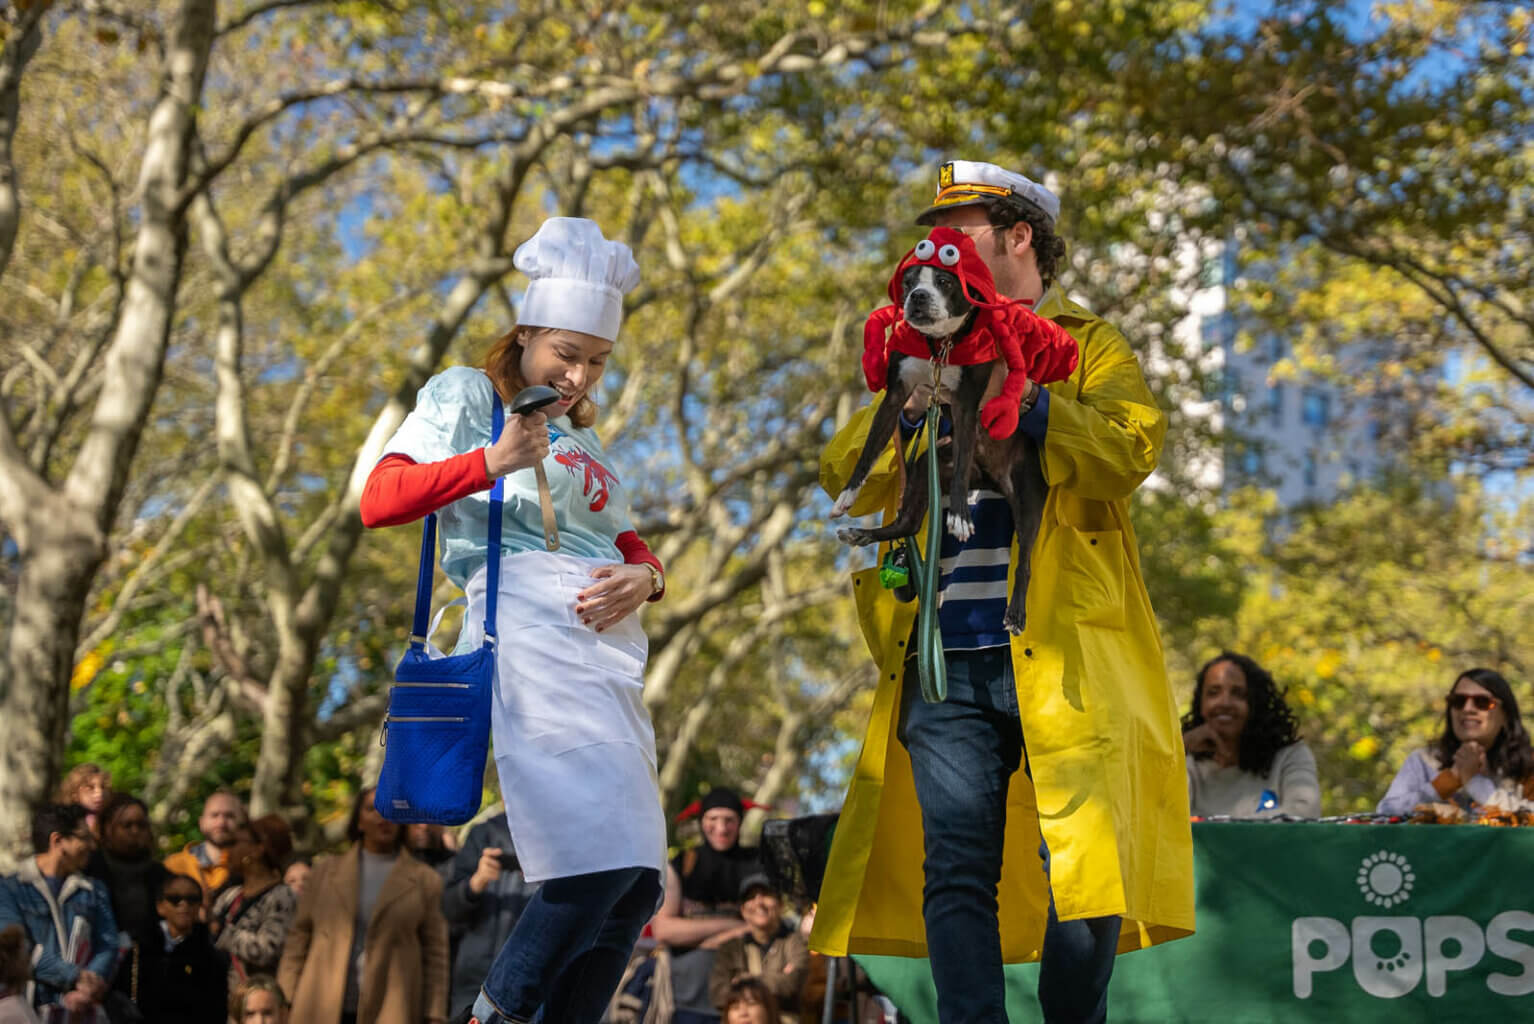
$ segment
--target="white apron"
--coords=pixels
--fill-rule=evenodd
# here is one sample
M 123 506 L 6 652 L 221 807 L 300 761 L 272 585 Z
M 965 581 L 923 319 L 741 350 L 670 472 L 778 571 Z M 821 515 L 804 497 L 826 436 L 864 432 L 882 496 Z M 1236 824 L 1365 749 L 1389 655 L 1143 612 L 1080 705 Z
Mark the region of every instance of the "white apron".
M 648 644 L 636 613 L 600 634 L 580 621 L 574 610 L 579 592 L 594 582 L 589 571 L 612 561 L 535 551 L 501 556 L 498 613 L 497 675 L 492 716 L 493 747 L 509 826 L 522 871 L 529 882 L 634 866 L 655 868 L 665 879 L 666 829 L 659 793 L 653 726 L 641 699 Z M 458 649 L 477 647 L 483 638 L 485 571 L 482 567 L 467 582 L 468 607 Z

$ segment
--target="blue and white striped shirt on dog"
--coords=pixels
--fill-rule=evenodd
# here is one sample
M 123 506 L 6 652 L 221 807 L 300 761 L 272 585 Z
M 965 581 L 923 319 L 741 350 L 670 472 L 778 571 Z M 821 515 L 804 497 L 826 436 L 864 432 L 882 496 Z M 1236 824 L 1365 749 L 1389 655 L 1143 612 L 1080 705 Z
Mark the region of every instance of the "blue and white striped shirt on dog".
M 1010 638 L 1003 622 L 1009 595 L 1007 581 L 1014 532 L 1011 512 L 1004 496 L 986 488 L 969 493 L 970 510 L 975 529 L 968 541 L 961 544 L 951 533 L 945 532 L 942 540 L 939 585 L 939 621 L 945 650 L 976 650 L 1009 645 Z M 949 504 L 946 494 L 941 503 L 945 512 Z

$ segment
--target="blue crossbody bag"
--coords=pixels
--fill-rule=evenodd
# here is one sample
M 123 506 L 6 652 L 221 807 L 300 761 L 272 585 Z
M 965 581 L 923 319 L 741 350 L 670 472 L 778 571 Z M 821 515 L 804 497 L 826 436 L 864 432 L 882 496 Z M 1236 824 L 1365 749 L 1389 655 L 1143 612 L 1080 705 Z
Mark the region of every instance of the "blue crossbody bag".
M 384 759 L 375 795 L 375 807 L 386 819 L 400 824 L 419 823 L 458 825 L 469 821 L 480 808 L 485 767 L 490 745 L 490 721 L 496 662 L 496 624 L 504 483 L 499 478 L 491 490 L 486 556 L 486 615 L 483 644 L 475 651 L 461 655 L 434 658 L 428 648 L 428 618 L 436 556 L 437 514 L 426 517 L 421 551 L 412 632 L 407 649 L 395 671 L 383 730 Z M 499 437 L 505 420 L 501 398 L 494 396 L 492 443 Z

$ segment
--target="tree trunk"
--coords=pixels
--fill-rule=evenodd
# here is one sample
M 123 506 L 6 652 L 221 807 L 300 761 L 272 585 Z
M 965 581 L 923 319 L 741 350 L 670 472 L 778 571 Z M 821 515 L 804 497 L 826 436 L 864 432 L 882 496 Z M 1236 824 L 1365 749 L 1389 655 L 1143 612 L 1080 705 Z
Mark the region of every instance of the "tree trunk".
M 7 855 L 21 858 L 30 852 L 30 811 L 49 797 L 60 772 L 60 761 L 66 742 L 71 677 L 76 643 L 92 576 L 104 557 L 105 544 L 89 513 L 53 497 L 38 508 L 40 513 L 28 532 L 33 550 L 25 554 L 16 589 L 4 666 L 9 683 L 0 709 L 0 748 L 3 752 L 4 773 L 0 778 L 0 859 L 8 869 L 12 863 Z
M 105 537 L 115 521 L 138 444 L 161 380 L 185 249 L 185 204 L 178 195 L 186 179 L 197 111 L 214 34 L 217 0 L 182 0 L 168 36 L 162 93 L 151 114 L 139 181 L 142 202 L 132 270 L 118 326 L 106 355 L 102 386 L 81 451 L 61 488 L 53 488 L 21 458 L 7 423 L 0 426 L 0 488 L 31 496 L 23 503 L 7 499 L 0 507 L 19 548 L 21 566 L 7 644 L 5 692 L 0 701 L 0 743 L 9 770 L 0 779 L 0 853 L 25 853 L 30 808 L 47 798 L 65 745 L 73 657 L 87 595 L 105 554 Z

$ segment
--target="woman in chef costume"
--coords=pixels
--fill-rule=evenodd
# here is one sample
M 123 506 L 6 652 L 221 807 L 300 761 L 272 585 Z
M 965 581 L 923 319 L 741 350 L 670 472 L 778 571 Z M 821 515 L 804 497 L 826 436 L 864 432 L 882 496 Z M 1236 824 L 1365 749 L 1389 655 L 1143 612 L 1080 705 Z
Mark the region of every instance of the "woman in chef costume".
M 483 369 L 453 367 L 430 379 L 369 477 L 362 500 L 363 521 L 370 527 L 394 525 L 439 512 L 442 569 L 469 597 L 457 651 L 481 646 L 490 487 L 505 479 L 493 733 L 494 752 L 518 863 L 528 882 L 543 883 L 488 972 L 472 1012 L 479 1024 L 528 1021 L 597 1022 L 617 984 L 639 933 L 661 899 L 666 847 L 652 724 L 640 697 L 648 646 L 635 611 L 664 592 L 663 569 L 630 524 L 626 494 L 591 426 L 597 411 L 591 399 L 619 333 L 623 295 L 637 285 L 640 273 L 628 246 L 605 238 L 594 221 L 552 217 L 515 252 L 514 264 L 530 278 L 515 329 L 492 346 Z M 500 439 L 491 442 L 493 392 L 506 403 L 530 385 L 548 385 L 560 393 L 544 414 L 507 415 Z M 557 529 L 558 551 L 549 550 L 534 467 L 542 464 Z

